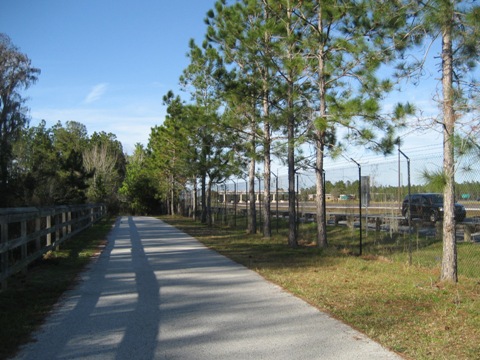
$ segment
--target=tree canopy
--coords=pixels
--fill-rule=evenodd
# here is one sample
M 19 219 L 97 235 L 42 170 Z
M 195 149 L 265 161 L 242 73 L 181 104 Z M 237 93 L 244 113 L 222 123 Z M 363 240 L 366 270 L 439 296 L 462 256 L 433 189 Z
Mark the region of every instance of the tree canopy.
M 21 95 L 21 91 L 27 88 L 37 80 L 40 70 L 31 65 L 31 60 L 14 45 L 6 34 L 0 33 L 0 196 L 7 204 L 10 198 L 9 179 L 13 159 L 12 154 L 12 148 L 14 143 L 18 138 L 22 129 L 28 124 L 27 108 L 25 106 L 25 100 Z
M 0 194 L 6 205 L 74 203 L 88 201 L 107 201 L 118 206 L 122 201 L 128 211 L 139 213 L 162 211 L 174 214 L 182 210 L 188 191 L 195 194 L 192 205 L 196 214 L 198 203 L 202 222 L 212 225 L 211 194 L 213 186 L 224 184 L 231 176 L 248 178 L 249 197 L 253 199 L 263 191 L 264 236 L 271 236 L 270 211 L 271 163 L 276 160 L 288 165 L 289 246 L 297 247 L 296 177 L 301 169 L 312 169 L 316 175 L 317 246 L 328 246 L 325 224 L 325 157 L 335 158 L 353 146 L 388 155 L 400 142 L 397 132 L 416 111 L 415 104 L 384 102 L 403 80 L 421 83 L 427 58 L 438 61 L 441 92 L 432 91 L 432 97 L 439 102 L 440 115 L 429 117 L 430 124 L 440 124 L 444 135 L 443 167 L 437 174 L 425 174 L 443 185 L 445 207 L 442 279 L 456 281 L 456 252 L 453 211 L 456 162 L 466 151 L 478 151 L 478 128 L 479 86 L 474 77 L 480 53 L 480 7 L 470 0 L 338 0 L 316 1 L 266 0 L 218 0 L 206 15 L 205 37 L 199 45 L 192 39 L 188 45 L 188 64 L 179 78 L 180 89 L 187 94 L 185 98 L 170 91 L 162 99 L 168 110 L 164 122 L 152 127 L 148 146 L 137 145 L 134 154 L 126 157 L 115 135 L 102 132 L 89 136 L 85 126 L 76 121 L 60 122 L 48 129 L 45 122 L 29 128 L 27 110 L 20 92 L 35 82 L 40 71 L 32 66 L 29 59 L 14 46 L 6 35 L 0 35 Z M 257 203 L 249 201 L 249 233 L 256 233 Z M 315 150 L 305 156 L 302 151 L 306 143 Z M 254 182 L 260 175 L 263 179 L 263 190 Z M 257 165 L 263 165 L 262 175 L 258 173 Z

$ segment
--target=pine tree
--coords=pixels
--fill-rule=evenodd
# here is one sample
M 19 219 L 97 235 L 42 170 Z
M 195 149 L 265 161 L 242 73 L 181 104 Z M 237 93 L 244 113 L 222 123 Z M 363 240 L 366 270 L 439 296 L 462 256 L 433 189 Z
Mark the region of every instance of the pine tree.
M 341 129 L 346 130 L 348 143 L 387 153 L 392 150 L 394 142 L 393 137 L 395 127 L 400 125 L 399 118 L 411 109 L 407 106 L 398 106 L 394 115 L 381 113 L 381 100 L 394 86 L 388 79 L 380 80 L 377 74 L 380 67 L 391 59 L 397 45 L 391 38 L 404 22 L 403 13 L 399 12 L 396 21 L 384 22 L 383 11 L 395 8 L 395 2 L 357 1 L 320 1 L 302 2 L 286 1 L 268 1 L 270 12 L 277 22 L 283 26 L 275 35 L 278 44 L 276 57 L 277 71 L 284 84 L 284 110 L 288 152 L 289 182 L 290 244 L 295 245 L 295 172 L 299 164 L 295 159 L 294 151 L 303 140 L 301 135 L 304 117 L 309 119 L 308 131 L 316 150 L 316 160 L 314 167 L 316 172 L 318 245 L 324 248 L 327 244 L 324 214 L 323 162 L 328 150 L 333 154 L 343 151 L 336 135 Z
M 218 112 L 222 101 L 221 93 L 224 81 L 222 80 L 227 74 L 223 61 L 216 50 L 205 41 L 200 48 L 192 39 L 190 43 L 190 51 L 188 55 L 190 59 L 190 63 L 181 76 L 180 81 L 186 91 L 190 92 L 193 102 L 192 107 L 193 113 L 189 116 L 195 124 L 191 127 L 198 160 L 197 168 L 201 183 L 202 201 L 202 221 L 212 226 L 211 202 L 213 185 L 225 182 L 233 173 L 237 172 L 238 164 L 234 156 L 235 140 L 231 131 L 224 124 L 222 115 Z
M 274 67 L 269 58 L 270 54 L 272 27 L 272 22 L 269 17 L 267 5 L 260 1 L 240 1 L 227 6 L 225 0 L 219 0 L 215 5 L 215 10 L 209 11 L 206 21 L 209 26 L 207 33 L 207 39 L 218 48 L 226 63 L 233 67 L 224 95 L 230 114 L 237 114 L 236 118 L 231 115 L 232 125 L 240 136 L 245 138 L 247 151 L 250 161 L 248 173 L 249 185 L 249 199 L 255 199 L 256 163 L 263 160 L 264 167 L 263 176 L 263 204 L 262 208 L 264 213 L 263 234 L 267 237 L 271 236 L 270 210 L 271 204 L 270 184 L 271 180 L 271 162 L 272 134 L 274 127 L 271 116 L 273 79 Z M 256 206 L 255 201 L 250 201 L 249 222 L 249 233 L 256 233 Z
M 445 181 L 444 194 L 443 249 L 441 280 L 454 282 L 458 281 L 457 268 L 457 256 L 454 213 L 455 193 L 455 142 L 456 134 L 467 136 L 473 132 L 472 123 L 468 121 L 462 125 L 462 118 L 472 107 L 472 101 L 478 100 L 479 91 L 474 82 L 469 81 L 468 77 L 477 63 L 480 52 L 480 6 L 475 6 L 469 1 L 437 0 L 426 2 L 424 7 L 425 15 L 425 23 L 431 36 L 441 38 L 442 97 L 444 158 L 443 163 L 443 172 Z
M 443 251 L 441 275 L 440 280 L 454 282 L 458 281 L 457 268 L 457 253 L 455 235 L 454 204 L 455 200 L 455 171 L 456 155 L 462 151 L 455 144 L 478 143 L 475 134 L 478 134 L 478 115 L 472 115 L 471 111 L 478 108 L 479 91 L 478 82 L 471 78 L 476 67 L 480 53 L 480 6 L 469 0 L 426 0 L 412 3 L 404 2 L 412 15 L 412 21 L 410 25 L 410 41 L 418 44 L 421 39 L 426 49 L 424 58 L 429 57 L 431 49 L 440 48 L 439 52 L 430 55 L 441 60 L 440 67 L 442 93 L 437 97 L 440 101 L 441 115 L 438 119 L 434 119 L 434 123 L 442 125 L 443 135 L 443 166 L 440 176 L 444 186 Z M 423 61 L 412 63 L 403 62 L 399 64 L 399 74 L 419 75 L 426 65 Z

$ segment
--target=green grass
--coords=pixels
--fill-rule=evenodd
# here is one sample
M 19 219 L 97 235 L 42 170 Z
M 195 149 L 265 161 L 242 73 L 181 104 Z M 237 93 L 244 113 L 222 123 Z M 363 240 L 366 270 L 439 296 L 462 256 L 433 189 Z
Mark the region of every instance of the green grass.
M 31 265 L 26 274 L 19 274 L 8 280 L 8 287 L 0 293 L 0 359 L 5 359 L 14 355 L 19 346 L 29 340 L 32 332 L 41 324 L 61 295 L 75 284 L 77 276 L 91 260 L 93 256 L 97 255 L 106 240 L 106 236 L 111 229 L 113 223 L 113 219 L 103 219 L 90 228 L 79 234 L 62 245 L 60 250 L 47 253 L 44 258 Z
M 385 346 L 410 359 L 477 359 L 480 352 L 480 282 L 479 277 L 461 270 L 459 283 L 454 285 L 438 283 L 441 243 L 428 239 L 419 239 L 420 247 L 414 254 L 412 266 L 408 264 L 404 238 L 382 239 L 371 236 L 365 239 L 365 256 L 358 257 L 358 231 L 340 227 L 328 227 L 329 248 L 322 250 L 315 247 L 311 240 L 315 233 L 314 224 L 303 224 L 300 230 L 300 247 L 293 249 L 287 246 L 286 233 L 281 223 L 280 232 L 269 240 L 257 235 L 246 235 L 244 229 L 208 228 L 188 219 L 164 218 L 169 222 L 194 236 L 211 248 L 252 269 L 318 308 L 349 324 Z M 0 360 L 12 356 L 20 345 L 30 339 L 30 333 L 39 326 L 63 292 L 74 285 L 78 274 L 98 252 L 112 226 L 113 220 L 105 219 L 83 233 L 68 241 L 59 252 L 50 253 L 30 268 L 27 275 L 19 275 L 9 281 L 9 288 L 0 294 Z M 478 244 L 459 244 L 459 269 L 475 267 L 480 257 Z
M 259 235 L 246 235 L 244 230 L 234 230 L 227 228 L 208 228 L 186 219 L 166 218 L 165 220 L 195 237 L 211 248 L 256 271 L 266 278 L 320 309 L 349 324 L 385 346 L 397 352 L 406 358 L 417 359 L 478 359 L 480 352 L 480 280 L 462 275 L 457 285 L 439 283 L 439 268 L 437 258 L 442 245 L 435 241 L 416 251 L 413 264 L 408 265 L 408 254 L 404 254 L 402 245 L 395 247 L 402 239 L 392 241 L 393 246 L 385 250 L 384 245 L 378 253 L 361 257 L 353 255 L 358 244 L 356 231 L 340 227 L 328 227 L 329 248 L 325 250 L 317 249 L 308 239 L 311 229 L 302 229 L 301 247 L 293 249 L 287 246 L 286 233 L 281 231 L 270 239 L 263 238 Z M 471 244 L 460 244 L 459 253 L 465 250 L 466 246 L 478 246 Z

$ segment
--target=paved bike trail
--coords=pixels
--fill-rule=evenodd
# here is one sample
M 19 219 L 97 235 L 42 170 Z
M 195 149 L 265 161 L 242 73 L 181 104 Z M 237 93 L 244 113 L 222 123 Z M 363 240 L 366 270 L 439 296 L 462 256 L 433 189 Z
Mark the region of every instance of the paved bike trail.
M 267 281 L 257 274 L 205 247 L 193 238 L 160 220 L 149 217 L 120 217 L 109 235 L 107 247 L 84 273 L 78 286 L 64 296 L 44 325 L 35 335 L 35 341 L 24 346 L 16 358 L 37 360 L 70 359 L 274 359 L 369 359 L 401 359 L 395 354 L 388 351 L 362 334 L 325 314 Z

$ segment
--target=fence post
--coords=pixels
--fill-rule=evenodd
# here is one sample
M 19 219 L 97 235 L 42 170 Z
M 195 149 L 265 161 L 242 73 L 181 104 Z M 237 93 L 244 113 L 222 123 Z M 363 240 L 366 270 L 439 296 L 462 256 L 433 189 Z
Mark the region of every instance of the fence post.
M 55 210 L 54 214 L 55 238 L 54 242 L 55 246 L 55 251 L 58 251 L 59 249 L 60 230 L 59 217 L 59 215 Z
M 361 188 L 362 184 L 361 165 L 356 161 L 352 158 L 350 159 L 357 165 L 359 173 L 358 178 L 359 183 L 358 187 L 359 203 L 359 230 L 360 228 L 359 237 L 359 254 L 361 257 L 362 253 L 362 193 Z
M 62 239 L 65 239 L 68 233 L 67 223 L 66 225 L 67 214 L 66 211 L 62 211 L 62 215 L 61 213 L 62 219 Z
M 50 214 L 46 216 L 46 228 L 48 231 L 51 227 L 51 214 Z M 52 236 L 50 230 L 46 236 L 46 245 L 49 246 L 52 244 L 52 239 L 51 241 Z
M 21 237 L 23 244 L 21 247 L 21 262 L 25 261 L 28 255 L 27 250 L 27 241 L 26 243 L 27 235 L 27 219 L 26 221 L 25 219 L 21 221 Z M 27 271 L 27 267 L 24 267 L 22 271 L 25 275 Z
M 39 212 L 35 220 L 35 232 L 38 234 L 40 232 L 41 226 L 41 217 Z M 41 248 L 41 237 L 42 236 L 38 235 L 35 241 L 35 247 L 36 251 L 40 250 Z
M 411 194 L 410 173 L 410 158 L 403 152 L 399 149 L 398 148 L 399 154 L 403 155 L 406 159 L 407 161 L 408 183 L 408 212 L 409 234 L 409 265 L 412 265 L 412 238 L 411 240 L 412 227 L 411 222 L 412 224 L 411 211 Z
M 7 278 L 14 273 L 21 272 L 26 273 L 29 263 L 51 249 L 56 250 L 60 249 L 60 244 L 74 234 L 92 225 L 94 221 L 100 219 L 106 210 L 105 205 L 68 206 L 31 209 L 33 208 L 3 209 L 0 218 L 0 289 L 7 288 Z M 10 223 L 15 225 L 12 230 Z M 45 235 L 46 243 L 42 240 Z M 17 228 L 19 224 L 19 232 Z
M 67 228 L 67 234 L 70 234 L 72 231 L 72 226 L 71 222 L 72 218 L 72 213 L 70 207 L 67 213 L 67 219 L 68 223 Z
M 473 242 L 472 237 L 472 226 L 468 224 L 464 224 L 463 226 L 464 228 L 464 242 Z
M 0 244 L 6 244 L 8 241 L 8 224 L 5 219 L 5 222 L 1 222 L 0 225 L 1 229 L 0 236 Z M 3 252 L 2 252 L 0 260 L 0 266 L 1 274 L 3 275 L 7 272 L 8 268 L 8 252 L 7 251 Z M 6 289 L 7 287 L 7 280 L 8 279 L 4 278 L 1 283 L 1 289 Z
M 443 239 L 443 221 L 437 221 L 435 224 L 436 235 L 436 239 L 441 240 Z

